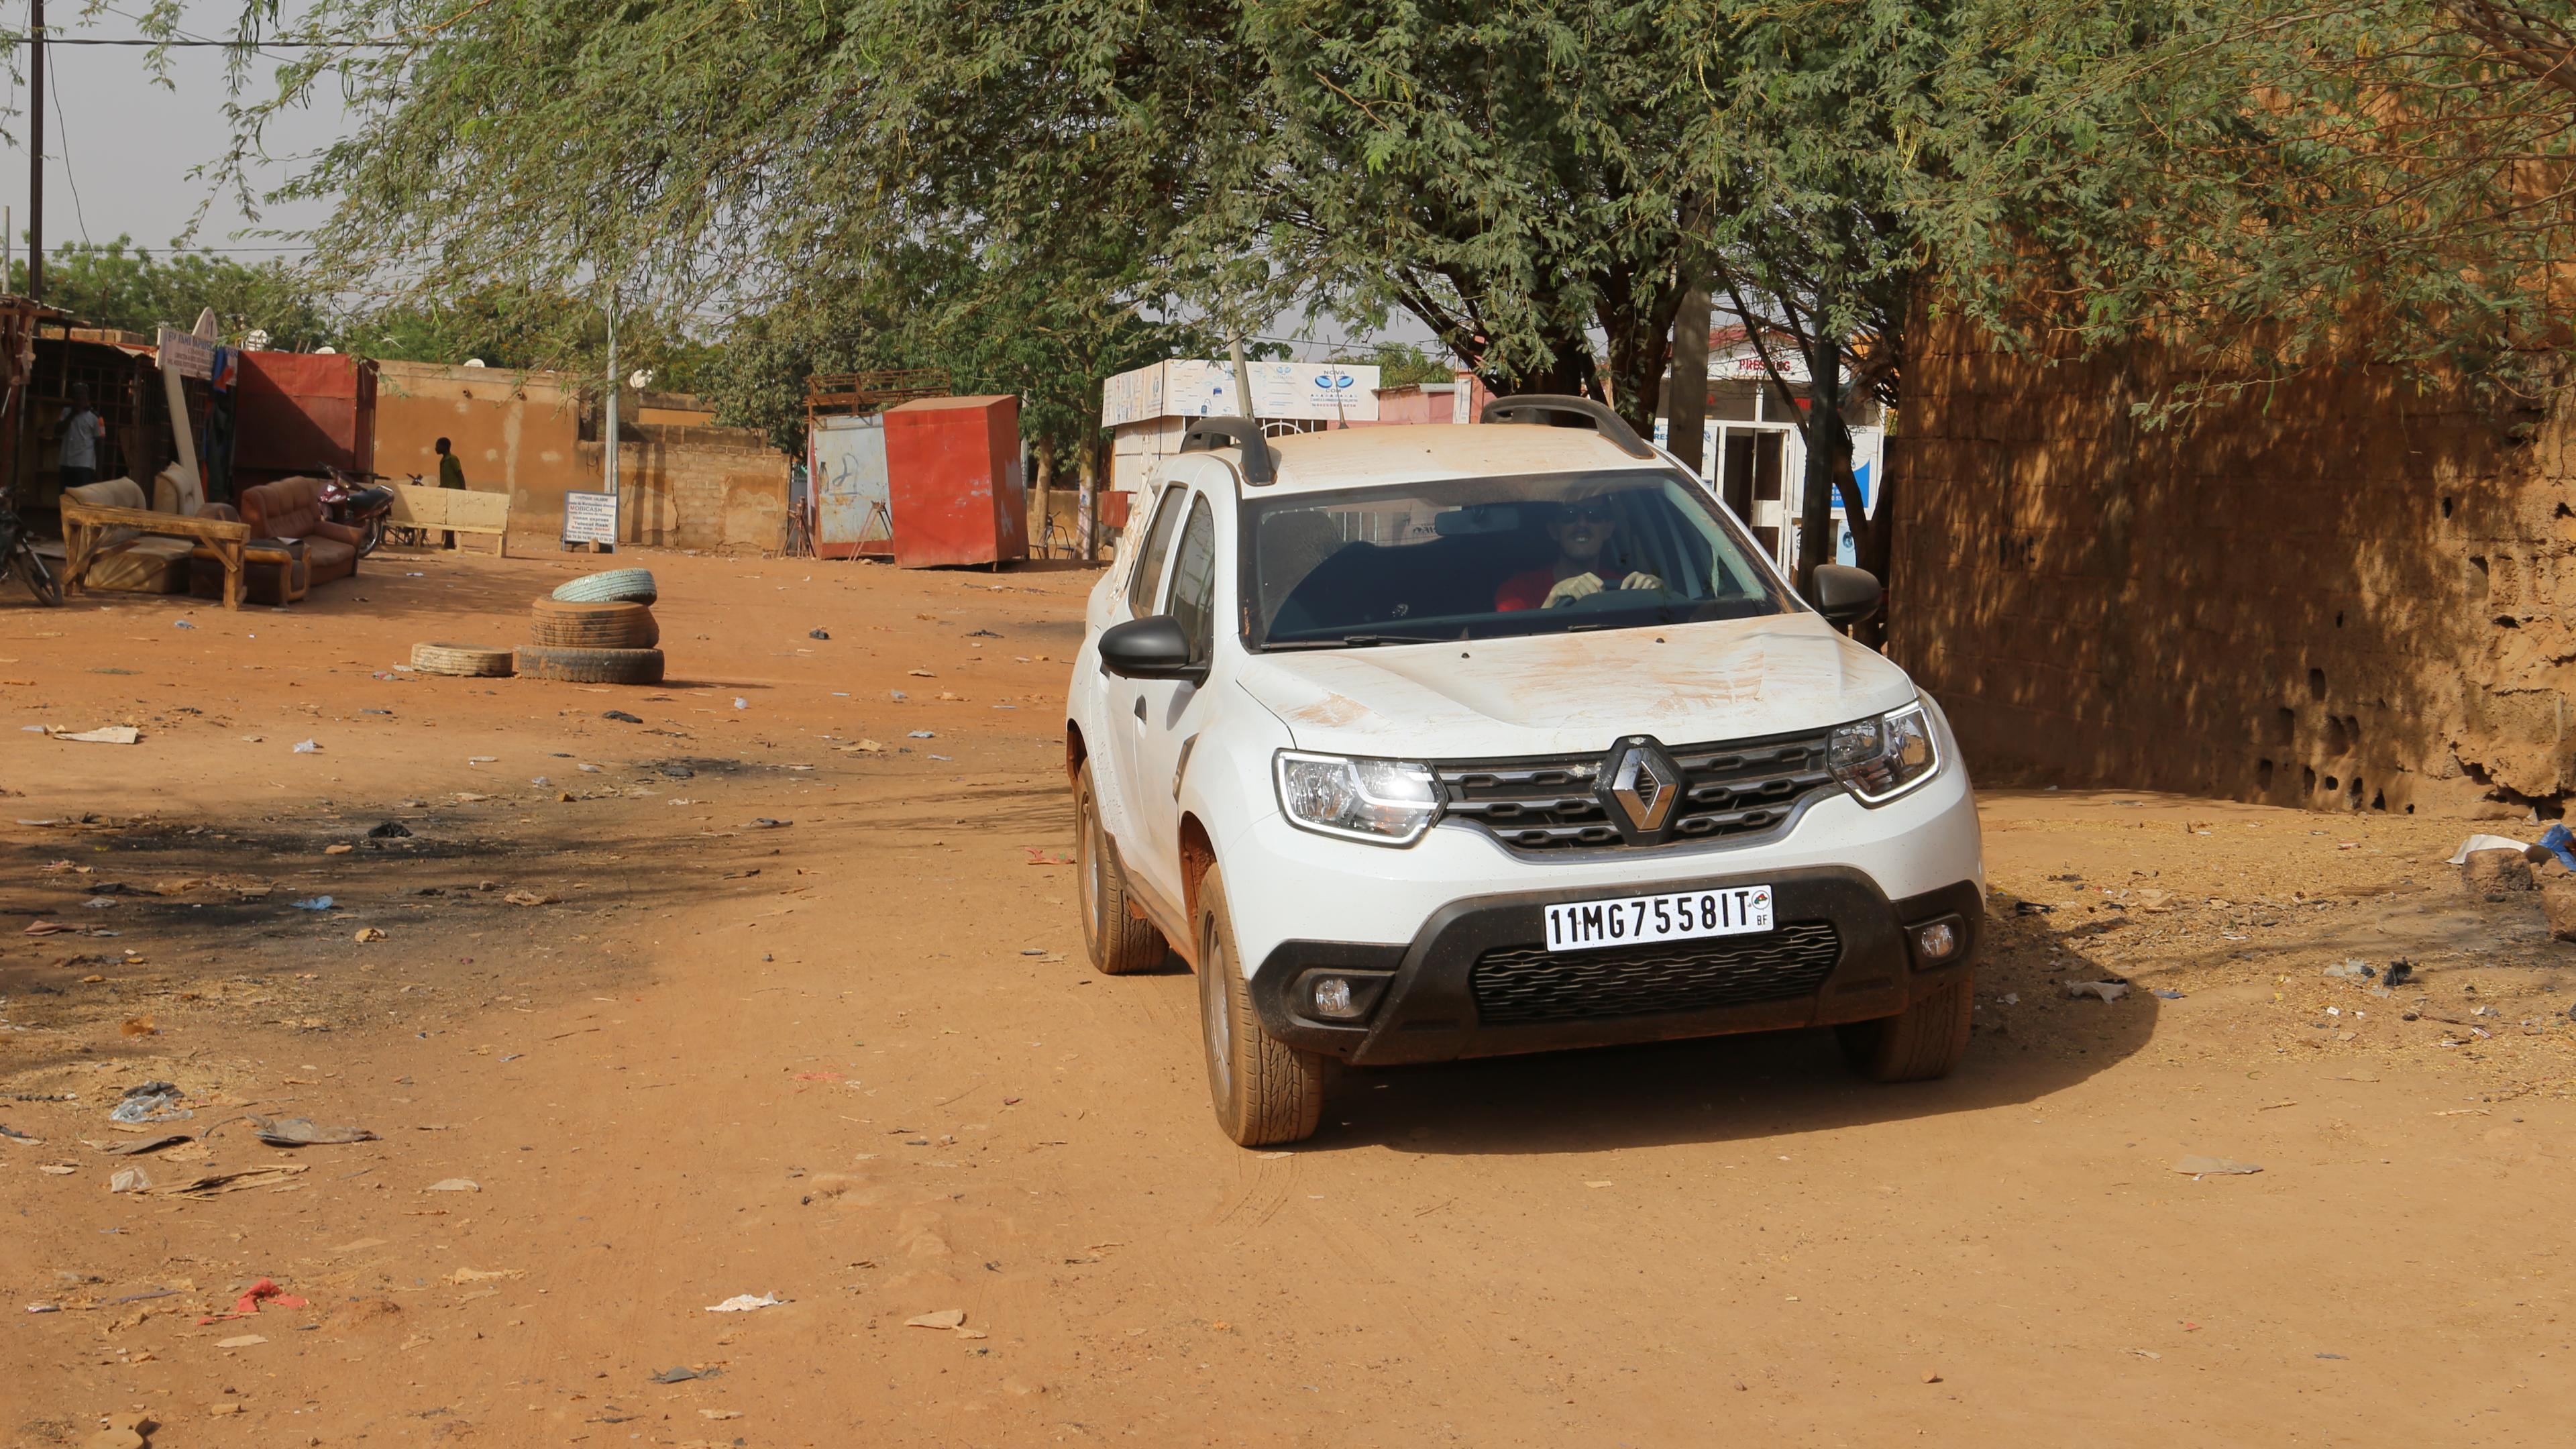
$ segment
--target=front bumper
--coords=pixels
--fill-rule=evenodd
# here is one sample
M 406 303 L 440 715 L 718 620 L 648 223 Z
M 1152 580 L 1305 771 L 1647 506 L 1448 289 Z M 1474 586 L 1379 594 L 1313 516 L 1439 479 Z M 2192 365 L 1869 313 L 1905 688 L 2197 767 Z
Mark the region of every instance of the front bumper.
M 1361 1065 L 1385 1065 L 1834 1024 L 1891 1016 L 1972 969 L 1983 927 L 1982 890 L 1970 880 L 1891 902 L 1865 873 L 1843 866 L 1724 875 L 1654 885 L 1655 893 L 1773 886 L 1776 928 L 1757 935 L 1553 954 L 1543 951 L 1545 906 L 1602 897 L 1597 887 L 1495 895 L 1457 901 L 1435 914 L 1406 946 L 1288 939 L 1271 950 L 1250 978 L 1251 996 L 1268 1033 L 1287 1044 Z M 1370 1011 L 1359 1024 L 1326 1021 L 1308 1012 L 1305 983 L 1318 972 L 1343 976 Z M 1937 965 L 1918 958 L 1912 928 L 1945 919 L 1955 921 L 1959 947 Z

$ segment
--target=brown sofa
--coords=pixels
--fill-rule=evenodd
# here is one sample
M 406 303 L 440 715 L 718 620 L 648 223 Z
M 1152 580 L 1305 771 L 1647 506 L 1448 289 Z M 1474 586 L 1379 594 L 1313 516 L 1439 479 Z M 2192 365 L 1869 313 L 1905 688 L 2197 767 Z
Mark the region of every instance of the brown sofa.
M 133 528 L 119 528 L 109 531 L 78 582 L 89 589 L 167 594 L 184 592 L 188 586 L 188 559 L 195 542 L 190 538 L 152 535 Z M 117 478 L 63 489 L 64 501 L 76 505 L 143 511 L 147 503 L 141 486 L 130 478 Z M 184 513 L 175 506 L 161 510 L 175 517 L 193 516 L 193 510 Z
M 289 478 L 243 490 L 238 504 L 243 522 L 250 526 L 254 538 L 301 539 L 307 542 L 308 582 L 312 587 L 356 574 L 358 530 L 329 520 L 321 498 L 322 480 L 307 478 Z

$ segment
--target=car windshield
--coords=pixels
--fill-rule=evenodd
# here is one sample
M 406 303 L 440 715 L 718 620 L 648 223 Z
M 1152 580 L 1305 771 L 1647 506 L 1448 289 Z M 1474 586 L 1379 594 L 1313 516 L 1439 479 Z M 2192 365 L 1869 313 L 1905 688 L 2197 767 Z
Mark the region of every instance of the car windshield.
M 1245 596 L 1256 604 L 1246 640 L 1257 649 L 1343 647 L 1662 625 L 1783 613 L 1799 607 L 1695 483 L 1667 471 L 1642 469 L 1438 481 L 1261 500 L 1248 508 Z

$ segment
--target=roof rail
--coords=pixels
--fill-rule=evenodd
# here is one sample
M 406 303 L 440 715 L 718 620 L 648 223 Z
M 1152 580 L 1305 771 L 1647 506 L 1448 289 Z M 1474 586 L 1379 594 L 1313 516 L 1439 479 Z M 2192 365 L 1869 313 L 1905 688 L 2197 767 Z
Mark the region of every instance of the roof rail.
M 1239 416 L 1205 416 L 1190 419 L 1180 445 L 1180 452 L 1217 450 L 1229 446 L 1239 448 L 1244 456 L 1241 471 L 1245 483 L 1265 487 L 1275 480 L 1272 451 L 1265 441 L 1258 423 L 1251 419 Z
M 1613 444 L 1634 457 L 1651 458 L 1655 453 L 1623 418 L 1599 401 L 1574 395 L 1526 394 L 1493 399 L 1482 411 L 1481 423 L 1531 423 L 1545 425 L 1549 414 L 1581 417 Z

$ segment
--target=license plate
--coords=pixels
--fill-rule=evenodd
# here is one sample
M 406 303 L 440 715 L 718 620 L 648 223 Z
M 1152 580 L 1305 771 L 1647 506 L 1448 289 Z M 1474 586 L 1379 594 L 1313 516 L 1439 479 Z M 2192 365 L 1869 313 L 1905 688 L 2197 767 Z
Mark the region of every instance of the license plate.
M 1762 932 L 1775 928 L 1773 890 L 1767 884 L 1671 894 L 1631 897 L 1552 905 L 1546 908 L 1547 948 L 1553 951 L 1575 951 L 1623 945 Z

